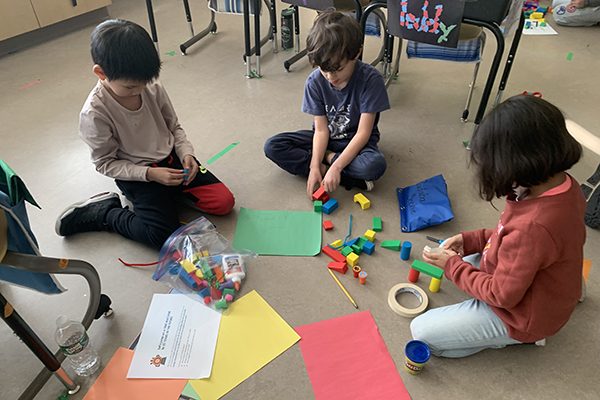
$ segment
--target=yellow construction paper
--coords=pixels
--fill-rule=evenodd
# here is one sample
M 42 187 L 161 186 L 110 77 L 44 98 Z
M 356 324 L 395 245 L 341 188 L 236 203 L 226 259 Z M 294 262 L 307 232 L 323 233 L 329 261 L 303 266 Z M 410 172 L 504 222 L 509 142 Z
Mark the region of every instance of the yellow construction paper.
M 269 305 L 256 291 L 252 291 L 232 304 L 229 314 L 222 317 L 215 353 L 211 378 L 188 381 L 202 400 L 217 400 L 286 350 L 298 341 L 300 337 Z

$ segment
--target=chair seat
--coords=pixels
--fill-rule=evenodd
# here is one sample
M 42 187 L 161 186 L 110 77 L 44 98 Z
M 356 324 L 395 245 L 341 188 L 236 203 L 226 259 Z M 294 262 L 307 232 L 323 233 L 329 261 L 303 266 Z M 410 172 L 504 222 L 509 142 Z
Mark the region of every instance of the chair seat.
M 462 24 L 460 34 L 459 41 L 456 49 L 435 45 L 411 41 L 407 41 L 406 52 L 409 59 L 412 58 L 431 59 L 435 60 L 468 63 L 473 63 L 481 61 L 482 48 L 485 42 L 485 33 L 482 28 L 468 24 Z

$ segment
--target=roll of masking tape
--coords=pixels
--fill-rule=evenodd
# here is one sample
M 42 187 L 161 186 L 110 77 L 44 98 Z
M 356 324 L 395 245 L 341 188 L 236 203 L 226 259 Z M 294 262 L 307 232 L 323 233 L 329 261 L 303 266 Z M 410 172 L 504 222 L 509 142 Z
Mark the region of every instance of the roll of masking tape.
M 428 305 L 428 297 L 424 290 L 414 284 L 408 283 L 401 283 L 396 285 L 390 290 L 388 298 L 388 303 L 393 311 L 403 317 L 412 318 L 420 314 L 425 311 Z M 396 296 L 401 293 L 410 293 L 415 295 L 419 299 L 420 303 L 418 307 L 411 309 L 401 306 L 398 302 Z

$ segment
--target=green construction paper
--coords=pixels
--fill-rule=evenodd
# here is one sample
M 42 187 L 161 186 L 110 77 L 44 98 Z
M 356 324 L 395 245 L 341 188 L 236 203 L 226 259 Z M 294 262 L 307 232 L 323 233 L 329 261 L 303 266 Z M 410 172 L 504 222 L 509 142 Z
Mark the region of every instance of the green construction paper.
M 201 399 L 195 391 L 189 382 L 188 380 L 188 382 L 181 393 L 183 396 L 187 396 L 189 398 L 196 400 L 201 400 Z
M 305 212 L 299 211 L 265 211 L 248 209 L 241 207 L 237 223 L 233 244 L 234 248 L 251 250 L 261 255 L 313 256 L 319 254 L 321 248 L 322 220 L 322 214 L 314 211 Z
M 569 54 L 568 52 L 567 60 L 571 61 L 573 56 L 573 54 L 571 51 Z
M 240 143 L 241 142 L 237 142 L 231 144 L 214 156 L 207 161 L 207 164 L 211 164 L 218 159 L 228 152 Z

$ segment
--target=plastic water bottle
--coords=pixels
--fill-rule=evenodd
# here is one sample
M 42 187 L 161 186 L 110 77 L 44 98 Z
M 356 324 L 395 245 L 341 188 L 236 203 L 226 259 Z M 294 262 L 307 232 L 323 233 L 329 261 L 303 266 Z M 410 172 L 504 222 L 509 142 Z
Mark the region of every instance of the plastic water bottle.
M 86 376 L 94 374 L 100 368 L 100 360 L 96 351 L 92 346 L 88 335 L 83 325 L 79 322 L 70 320 L 65 316 L 60 316 L 57 320 L 57 329 L 55 335 L 55 339 L 63 353 L 67 356 L 76 374 L 82 376 Z

